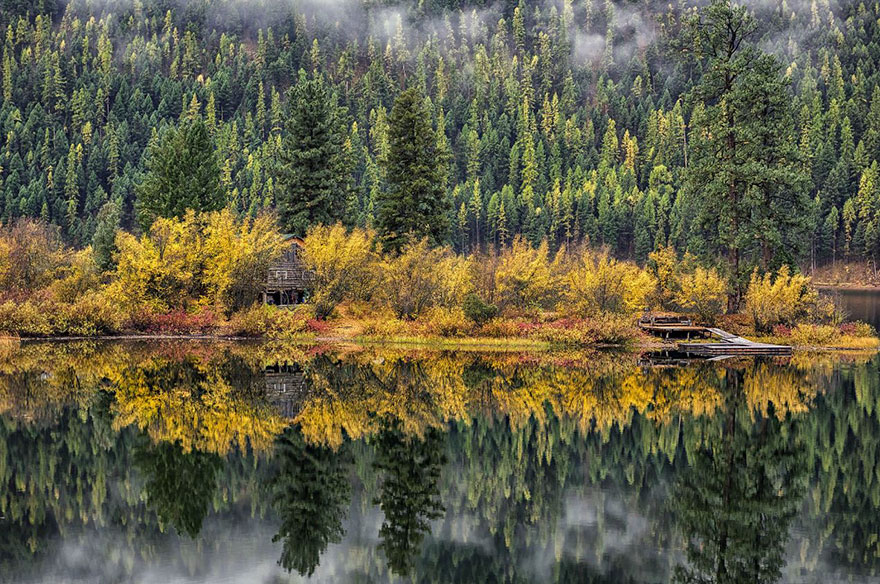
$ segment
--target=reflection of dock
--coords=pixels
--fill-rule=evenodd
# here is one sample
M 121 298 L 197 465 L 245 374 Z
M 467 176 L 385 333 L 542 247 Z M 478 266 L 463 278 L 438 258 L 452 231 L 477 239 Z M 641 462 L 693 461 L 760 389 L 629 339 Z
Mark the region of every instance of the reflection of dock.
M 264 371 L 266 386 L 266 398 L 279 412 L 283 417 L 292 418 L 298 414 L 308 391 L 308 386 L 303 368 L 297 364 L 277 363 L 266 367 Z
M 715 338 L 718 342 L 699 343 L 681 342 L 677 344 L 677 351 L 690 355 L 704 357 L 711 357 L 733 355 L 789 355 L 793 352 L 791 346 L 760 343 L 752 341 L 717 328 L 697 326 L 688 318 L 676 316 L 651 316 L 640 319 L 638 324 L 641 329 L 649 333 L 666 339 L 673 338 L 684 338 L 686 342 L 693 338 Z

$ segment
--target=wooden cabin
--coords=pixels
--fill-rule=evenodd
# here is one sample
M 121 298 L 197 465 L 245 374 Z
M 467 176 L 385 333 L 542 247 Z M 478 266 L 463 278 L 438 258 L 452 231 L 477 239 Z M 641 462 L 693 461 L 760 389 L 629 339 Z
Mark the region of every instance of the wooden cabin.
M 308 300 L 313 280 L 313 275 L 306 267 L 301 257 L 303 247 L 303 241 L 297 237 L 286 235 L 285 240 L 288 244 L 281 256 L 276 262 L 269 267 L 266 282 L 263 293 L 263 303 L 282 307 L 298 305 Z

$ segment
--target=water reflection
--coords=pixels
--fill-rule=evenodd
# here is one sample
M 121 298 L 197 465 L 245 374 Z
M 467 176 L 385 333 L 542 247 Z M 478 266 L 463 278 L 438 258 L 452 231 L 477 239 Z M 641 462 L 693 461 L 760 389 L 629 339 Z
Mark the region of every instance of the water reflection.
M 733 582 L 875 581 L 880 551 L 880 478 L 875 470 L 880 454 L 880 377 L 875 356 L 797 355 L 791 359 L 682 363 L 669 356 L 579 353 L 446 353 L 363 350 L 336 351 L 290 344 L 111 344 L 0 346 L 0 581 L 282 581 L 305 578 L 317 581 L 524 582 Z
M 184 533 L 195 539 L 200 531 L 216 486 L 216 475 L 222 465 L 220 457 L 216 454 L 196 450 L 184 451 L 179 441 L 154 443 L 144 437 L 135 445 L 134 460 L 136 468 L 145 480 L 144 489 L 148 506 L 156 513 L 161 525 L 171 525 L 180 533 Z
M 272 542 L 284 542 L 279 564 L 289 571 L 294 570 L 304 576 L 312 576 L 321 558 L 330 543 L 339 543 L 344 535 L 342 522 L 350 502 L 350 485 L 348 471 L 352 460 L 345 446 L 335 451 L 321 445 L 307 444 L 301 432 L 296 427 L 290 427 L 279 437 L 275 449 L 276 473 L 271 481 L 272 503 L 282 523 Z
M 670 501 L 686 546 L 686 560 L 675 568 L 674 581 L 684 583 L 771 583 L 779 580 L 784 562 L 784 548 L 788 538 L 790 524 L 801 502 L 807 470 L 800 442 L 799 422 L 788 415 L 781 419 L 771 415 L 762 418 L 756 423 L 750 414 L 743 390 L 743 371 L 733 370 L 726 377 L 723 406 L 716 414 L 719 424 L 693 455 L 692 462 L 678 477 Z
M 434 428 L 429 428 L 423 437 L 407 435 L 402 431 L 399 421 L 385 419 L 376 440 L 376 455 L 373 466 L 382 476 L 378 495 L 374 500 L 381 508 L 384 518 L 379 534 L 381 542 L 378 546 L 384 553 L 391 571 L 402 576 L 409 575 L 414 558 L 421 548 L 422 541 L 430 529 L 429 521 L 442 517 L 444 510 L 440 497 L 439 482 L 442 467 L 445 462 L 443 447 L 444 434 Z

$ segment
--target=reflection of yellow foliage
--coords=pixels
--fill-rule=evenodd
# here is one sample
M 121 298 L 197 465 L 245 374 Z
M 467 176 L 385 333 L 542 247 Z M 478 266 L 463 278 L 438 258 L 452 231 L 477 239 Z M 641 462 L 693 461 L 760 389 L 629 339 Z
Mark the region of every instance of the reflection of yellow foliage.
M 767 363 L 758 363 L 747 372 L 744 379 L 744 389 L 750 410 L 766 417 L 769 413 L 771 403 L 776 416 L 781 419 L 788 413 L 797 414 L 806 412 L 810 402 L 816 394 L 816 384 L 810 384 L 805 376 L 796 369 L 775 367 Z
M 827 377 L 844 357 L 822 355 L 815 361 L 800 353 L 789 363 L 740 360 L 678 368 L 639 368 L 634 354 L 578 353 L 524 353 L 508 351 L 489 353 L 447 353 L 424 350 L 351 348 L 326 355 L 323 348 L 291 343 L 212 343 L 115 343 L 0 345 L 0 412 L 27 420 L 49 415 L 68 404 L 88 405 L 102 388 L 113 392 L 114 428 L 136 425 L 154 440 L 182 441 L 184 448 L 223 453 L 234 447 L 266 451 L 287 423 L 298 423 L 307 441 L 337 448 L 346 439 L 367 438 L 377 431 L 382 417 L 397 418 L 404 433 L 422 436 L 428 430 L 482 415 L 502 419 L 516 430 L 535 420 L 542 427 L 550 414 L 582 432 L 598 432 L 607 437 L 614 426 L 624 429 L 637 413 L 661 428 L 676 424 L 679 416 L 712 416 L 739 394 L 755 415 L 804 413 L 818 391 L 827 386 Z M 265 365 L 295 366 L 303 383 L 292 398 L 294 420 L 284 420 L 266 396 Z
M 250 445 L 255 451 L 268 450 L 277 436 L 288 424 L 267 405 L 258 407 L 235 396 L 232 387 L 212 368 L 203 371 L 206 377 L 191 384 L 157 387 L 147 379 L 148 366 L 135 369 L 123 369 L 112 380 L 116 390 L 117 415 L 113 425 L 117 429 L 133 424 L 146 431 L 154 441 L 180 441 L 185 451 L 193 449 L 225 454 L 233 444 L 244 450 Z

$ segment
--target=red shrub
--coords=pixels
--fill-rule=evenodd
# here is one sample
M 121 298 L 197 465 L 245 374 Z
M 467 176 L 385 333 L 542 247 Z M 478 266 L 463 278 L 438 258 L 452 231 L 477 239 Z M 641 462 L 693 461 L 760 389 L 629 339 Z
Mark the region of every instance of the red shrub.
M 307 323 L 308 329 L 313 332 L 318 334 L 325 333 L 331 329 L 331 324 L 324 320 L 310 319 Z
M 792 331 L 791 327 L 787 326 L 783 324 L 778 324 L 773 327 L 772 332 L 773 335 L 779 337 L 787 337 L 791 336 Z
M 217 317 L 215 313 L 209 310 L 204 310 L 198 313 L 191 314 L 181 310 L 163 314 L 151 315 L 143 325 L 145 332 L 152 334 L 174 335 L 205 334 L 213 331 L 217 324 Z

